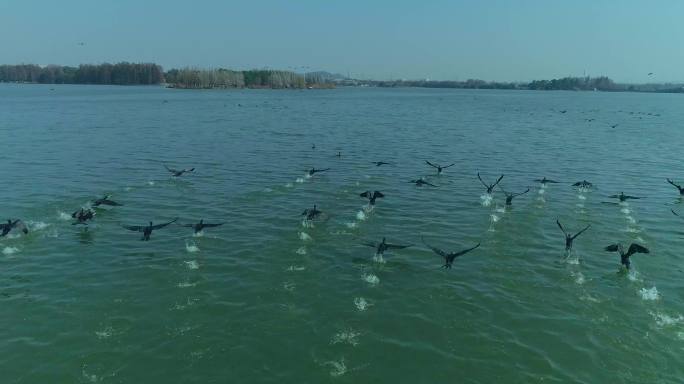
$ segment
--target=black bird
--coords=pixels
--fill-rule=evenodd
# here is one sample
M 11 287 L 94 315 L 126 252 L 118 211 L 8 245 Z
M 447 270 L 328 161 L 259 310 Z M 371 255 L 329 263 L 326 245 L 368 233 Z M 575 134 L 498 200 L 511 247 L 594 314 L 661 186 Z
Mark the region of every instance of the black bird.
M 619 193 L 621 194 L 608 196 L 610 198 L 615 198 L 619 199 L 620 202 L 623 202 L 629 199 L 640 199 L 642 198 L 638 197 L 626 195 L 623 192 Z
M 110 200 L 111 195 L 105 195 L 104 197 L 93 201 L 92 204 L 95 207 L 102 205 L 117 206 L 122 206 L 123 204 Z
M 564 114 L 568 111 L 566 110 L 563 110 L 559 111 L 560 113 Z
M 553 183 L 560 183 L 557 181 L 551 180 L 546 178 L 546 177 L 541 178 L 543 179 L 535 179 L 534 181 L 542 184 Z
M 449 253 L 442 250 L 438 248 L 431 246 L 425 242 L 425 240 L 421 237 L 423 243 L 435 253 L 441 256 L 445 259 L 445 263 L 442 267 L 446 269 L 451 269 L 453 262 L 455 258 L 463 255 L 479 247 L 480 243 L 473 247 L 457 252 L 453 252 Z
M 487 193 L 490 194 L 492 193 L 496 185 L 503 179 L 504 175 L 502 174 L 493 185 L 489 185 L 484 182 L 480 176 L 479 171 L 477 174 L 478 178 L 481 182 L 487 189 Z
M 341 158 L 341 152 L 338 151 L 337 155 L 336 156 L 336 157 Z
M 194 167 L 189 169 L 186 169 L 178 170 L 170 168 L 165 165 L 164 165 L 167 170 L 172 173 L 174 177 L 179 177 L 183 175 L 184 173 L 188 172 L 192 172 L 196 169 Z
M 383 237 L 381 242 L 380 243 L 374 242 L 366 242 L 362 243 L 362 244 L 367 246 L 376 248 L 376 254 L 379 255 L 384 255 L 385 250 L 394 249 L 402 249 L 412 246 L 410 245 L 402 245 L 390 244 L 386 243 L 386 239 L 387 238 Z
M 591 226 L 590 224 L 576 234 L 575 235 L 569 234 L 566 232 L 560 222 L 557 219 L 557 224 L 558 226 L 562 231 L 565 235 L 566 247 L 566 251 L 570 251 L 572 248 L 573 242 L 575 238 L 576 238 L 585 231 Z
M 679 185 L 674 183 L 671 179 L 667 178 L 667 182 L 675 187 L 679 190 L 680 195 L 683 195 L 684 197 L 684 188 L 683 188 Z
M 501 186 L 500 188 L 505 195 L 506 196 L 506 200 L 505 204 L 509 206 L 512 205 L 512 201 L 515 197 L 528 193 L 530 189 L 529 188 L 525 191 L 520 193 L 512 193 L 506 192 Z
M 173 220 L 163 224 L 153 225 L 152 221 L 149 222 L 149 225 L 145 226 L 130 226 L 122 225 L 122 227 L 129 230 L 143 233 L 143 237 L 141 240 L 145 241 L 149 240 L 153 230 L 157 230 L 165 227 L 177 221 L 178 217 Z
M 313 168 L 307 171 L 309 176 L 313 176 L 315 173 L 322 172 L 330 170 L 330 168 L 324 169 L 317 169 Z
M 673 210 L 671 208 L 671 212 L 676 216 L 681 217 L 680 215 Z
M 28 234 L 28 229 L 26 225 L 19 219 L 13 221 L 9 218 L 6 223 L 2 224 L 0 224 L 0 228 L 2 231 L 0 235 L 0 237 L 3 237 L 7 235 L 11 230 L 15 228 L 22 231 L 24 234 Z
M 654 74 L 653 72 L 650 72 L 646 75 L 649 76 L 650 76 Z
M 316 147 L 315 144 L 312 144 L 311 149 L 314 150 L 315 150 Z
M 322 211 L 318 210 L 316 204 L 315 206 L 314 204 L 313 209 L 305 209 L 301 215 L 306 216 L 306 220 L 312 220 L 314 219 L 322 213 Z
M 77 221 L 71 224 L 73 225 L 77 225 L 81 224 L 83 225 L 87 225 L 87 221 L 93 219 L 95 214 L 92 210 L 88 209 L 84 209 L 82 208 L 78 211 L 74 211 L 76 212 L 72 213 L 71 217 L 76 219 Z
M 426 160 L 425 161 L 426 163 L 431 166 L 437 169 L 438 174 L 441 174 L 443 170 L 452 166 L 456 164 L 454 163 L 453 163 L 447 166 L 444 166 L 444 167 L 438 164 L 434 164 Z
M 184 224 L 181 226 L 186 227 L 193 228 L 194 232 L 194 233 L 198 233 L 202 231 L 204 228 L 208 228 L 220 226 L 224 224 L 225 223 L 216 223 L 214 224 L 204 223 L 202 218 L 199 223 L 193 224 Z
M 413 183 L 417 185 L 415 186 L 421 187 L 424 185 L 428 185 L 433 187 L 437 187 L 437 186 L 426 181 L 422 179 L 418 179 L 414 180 L 411 180 L 410 183 Z
M 379 166 L 386 165 L 391 165 L 391 163 L 389 163 L 381 161 L 376 161 L 378 162 L 374 162 L 375 165 L 379 167 Z
M 605 251 L 614 252 L 618 252 L 621 257 L 621 264 L 625 266 L 628 270 L 630 267 L 630 256 L 636 253 L 651 253 L 648 249 L 636 243 L 632 243 L 625 254 L 622 244 L 613 244 L 608 246 L 604 248 Z
M 615 128 L 620 125 L 618 124 L 613 124 L 612 126 L 611 124 L 611 128 Z
M 368 198 L 369 202 L 369 205 L 375 205 L 375 200 L 378 198 L 384 198 L 384 193 L 383 195 L 380 191 L 376 191 L 370 192 L 372 191 L 367 191 L 360 194 L 360 197 L 364 197 Z
M 577 182 L 571 185 L 574 186 L 582 188 L 592 188 L 593 186 L 593 184 L 585 180 L 579 182 Z

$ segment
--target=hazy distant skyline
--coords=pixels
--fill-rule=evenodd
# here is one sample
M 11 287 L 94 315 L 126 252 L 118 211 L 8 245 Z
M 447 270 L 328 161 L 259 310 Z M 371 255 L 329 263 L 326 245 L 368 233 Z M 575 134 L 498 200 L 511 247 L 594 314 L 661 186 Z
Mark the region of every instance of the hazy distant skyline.
M 269 68 L 296 70 L 328 70 L 361 78 L 457 80 L 472 78 L 495 81 L 521 81 L 583 75 L 607 75 L 616 81 L 629 83 L 684 81 L 684 50 L 680 48 L 684 37 L 684 1 L 645 2 L 632 0 L 522 1 L 366 1 L 352 0 L 335 2 L 310 0 L 218 1 L 129 0 L 107 1 L 79 0 L 48 1 L 26 0 L 0 0 L 0 64 L 34 63 L 71 65 L 123 61 L 159 63 L 166 68 L 191 66 L 203 68 L 223 67 L 236 69 Z

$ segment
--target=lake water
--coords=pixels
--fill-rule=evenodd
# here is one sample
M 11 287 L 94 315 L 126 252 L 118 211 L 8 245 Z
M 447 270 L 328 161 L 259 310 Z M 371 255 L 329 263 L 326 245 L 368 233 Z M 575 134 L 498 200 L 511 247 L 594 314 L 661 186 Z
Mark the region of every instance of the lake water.
M 538 383 L 681 383 L 684 373 L 684 298 L 681 248 L 684 243 L 684 221 L 669 211 L 684 212 L 677 190 L 664 181 L 669 177 L 684 183 L 681 159 L 684 113 L 681 95 L 618 93 L 387 89 L 186 91 L 149 87 L 51 86 L 0 84 L 1 218 L 22 218 L 32 232 L 0 239 L 0 373 L 3 383 Z M 149 243 L 121 227 L 175 219 L 184 224 L 200 220 L 226 223 L 194 237 L 190 229 L 175 225 L 154 232 Z M 125 206 L 99 209 L 89 229 L 71 225 L 69 214 L 106 193 Z M 614 242 L 639 242 L 652 252 L 633 256 L 629 274 L 621 268 L 618 255 L 601 249 Z M 491 183 L 503 172 L 502 186 L 508 191 L 532 190 L 506 207 L 500 189 L 489 202 L 475 174 Z M 430 244 L 453 252 L 481 243 L 481 247 L 456 260 L 451 270 L 439 269 L 444 261 L 422 244 L 421 235 Z M 413 247 L 386 252 L 381 263 L 363 243 L 382 239 Z M 567 257 L 557 217 L 571 233 L 591 224 Z M 380 189 L 385 195 L 370 212 L 358 193 Z M 325 214 L 311 225 L 302 221 L 301 212 L 315 203 Z M 621 191 L 644 198 L 619 205 L 602 203 Z M 424 160 L 455 165 L 437 177 Z M 163 166 L 197 169 L 181 178 L 172 178 Z M 584 178 L 596 184 L 591 191 L 579 191 L 569 185 Z M 422 176 L 439 187 L 417 187 L 408 181 Z M 544 176 L 563 182 L 542 188 L 533 180 Z M 332 169 L 308 179 L 304 171 L 311 167 Z M 394 163 L 376 168 L 373 160 Z

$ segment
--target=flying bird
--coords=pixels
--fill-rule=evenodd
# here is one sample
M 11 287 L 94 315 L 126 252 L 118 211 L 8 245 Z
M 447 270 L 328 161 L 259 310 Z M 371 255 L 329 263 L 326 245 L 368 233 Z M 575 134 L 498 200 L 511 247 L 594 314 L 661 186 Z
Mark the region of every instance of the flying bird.
M 181 226 L 186 227 L 193 228 L 195 234 L 200 232 L 205 228 L 209 228 L 216 227 L 223 225 L 225 223 L 216 223 L 212 224 L 203 222 L 203 218 L 198 222 L 200 223 L 192 224 L 184 224 Z
M 0 237 L 3 237 L 7 235 L 11 230 L 15 228 L 21 231 L 25 234 L 28 234 L 28 227 L 19 219 L 13 221 L 9 218 L 6 223 L 2 224 L 0 224 L 0 229 L 2 232 L 0 233 Z
M 574 186 L 582 188 L 592 188 L 593 186 L 593 184 L 585 180 L 579 182 L 577 182 L 571 185 Z
M 164 165 L 166 169 L 170 172 L 171 172 L 174 177 L 179 177 L 183 175 L 184 173 L 188 172 L 192 172 L 196 169 L 194 167 L 189 169 L 186 169 L 178 170 L 170 168 L 165 165 Z
M 478 179 L 482 182 L 481 183 L 486 187 L 487 191 L 487 194 L 491 194 L 493 191 L 496 185 L 503 179 L 504 175 L 502 174 L 497 180 L 494 184 L 489 185 L 484 182 L 480 176 L 479 171 L 477 174 Z
M 453 163 L 447 166 L 442 166 L 438 164 L 434 164 L 426 160 L 425 161 L 428 165 L 433 167 L 437 169 L 437 173 L 440 174 L 441 174 L 443 170 L 452 166 L 456 164 L 454 163 Z
M 323 213 L 322 211 L 318 210 L 316 204 L 315 206 L 314 204 L 313 209 L 305 209 L 301 215 L 306 217 L 306 220 L 312 220 L 319 216 L 319 215 Z
M 366 197 L 369 201 L 369 205 L 373 206 L 374 204 L 375 206 L 375 200 L 378 198 L 384 198 L 384 194 L 383 194 L 379 191 L 372 191 L 374 192 L 368 191 L 366 191 L 362 193 L 361 192 L 360 197 Z
M 528 193 L 530 189 L 529 188 L 525 191 L 520 193 L 511 193 L 507 192 L 501 187 L 500 186 L 501 191 L 505 194 L 506 198 L 506 200 L 505 204 L 508 206 L 512 205 L 512 201 L 515 197 Z
M 557 224 L 558 226 L 564 234 L 565 235 L 566 247 L 566 251 L 570 251 L 572 249 L 573 241 L 581 234 L 589 228 L 592 226 L 590 224 L 576 234 L 574 235 L 567 233 L 559 221 L 560 220 L 557 220 Z
M 324 172 L 330 170 L 330 168 L 323 169 L 319 169 L 311 168 L 311 169 L 307 171 L 307 172 L 309 176 L 313 176 L 315 173 Z
M 551 180 L 546 178 L 546 177 L 541 178 L 543 179 L 535 179 L 534 181 L 542 184 L 553 183 L 560 183 L 557 181 Z
M 608 196 L 610 198 L 615 198 L 619 199 L 620 202 L 623 202 L 629 199 L 642 199 L 639 197 L 627 195 L 626 196 L 623 192 L 619 193 L 621 194 Z
M 363 245 L 376 248 L 376 255 L 384 255 L 385 250 L 396 249 L 402 249 L 412 246 L 410 245 L 399 245 L 386 243 L 386 239 L 387 238 L 383 237 L 381 243 L 373 242 L 366 242 L 362 243 Z
M 636 253 L 651 253 L 648 249 L 636 243 L 632 243 L 629 247 L 626 253 L 625 253 L 622 245 L 618 243 L 610 245 L 604 248 L 605 251 L 614 252 L 619 252 L 621 259 L 621 264 L 625 266 L 628 270 L 630 267 L 630 256 Z
M 122 206 L 123 204 L 110 200 L 111 195 L 105 195 L 103 198 L 97 199 L 92 202 L 92 206 L 96 207 L 101 205 L 116 206 Z
M 426 243 L 424 239 L 421 237 L 423 243 L 435 253 L 441 256 L 445 259 L 445 263 L 442 267 L 446 269 L 451 269 L 453 263 L 456 258 L 465 254 L 479 247 L 480 243 L 473 247 L 457 252 L 446 252 L 438 248 L 432 246 Z
M 78 211 L 74 211 L 76 212 L 72 213 L 71 217 L 77 220 L 76 222 L 72 223 L 72 225 L 80 225 L 78 224 L 87 225 L 87 220 L 91 220 L 94 218 L 95 212 L 89 209 L 84 209 L 82 208 Z
M 428 185 L 433 187 L 437 187 L 437 186 L 426 181 L 421 178 L 422 179 L 411 180 L 410 183 L 413 183 L 417 185 L 415 186 L 421 187 L 424 185 Z
M 149 225 L 145 226 L 130 226 L 122 225 L 122 227 L 131 231 L 142 232 L 143 236 L 141 240 L 145 241 L 149 241 L 151 235 L 153 231 L 163 228 L 177 221 L 178 217 L 173 220 L 162 224 L 154 225 L 152 221 L 149 222 Z
M 378 162 L 373 162 L 373 164 L 374 164 L 379 167 L 379 166 L 386 165 L 391 165 L 391 163 L 380 161 L 376 161 Z

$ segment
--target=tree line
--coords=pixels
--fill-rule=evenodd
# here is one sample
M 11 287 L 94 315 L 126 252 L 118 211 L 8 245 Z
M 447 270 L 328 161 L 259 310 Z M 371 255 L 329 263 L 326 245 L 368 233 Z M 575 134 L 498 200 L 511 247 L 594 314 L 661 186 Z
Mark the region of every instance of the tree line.
M 13 82 L 55 84 L 89 84 L 134 85 L 149 85 L 162 83 L 164 78 L 161 66 L 151 63 L 132 63 L 122 62 L 115 64 L 106 63 L 97 65 L 82 64 L 76 67 L 52 65 L 40 66 L 33 64 L 7 65 L 0 65 L 0 82 Z

